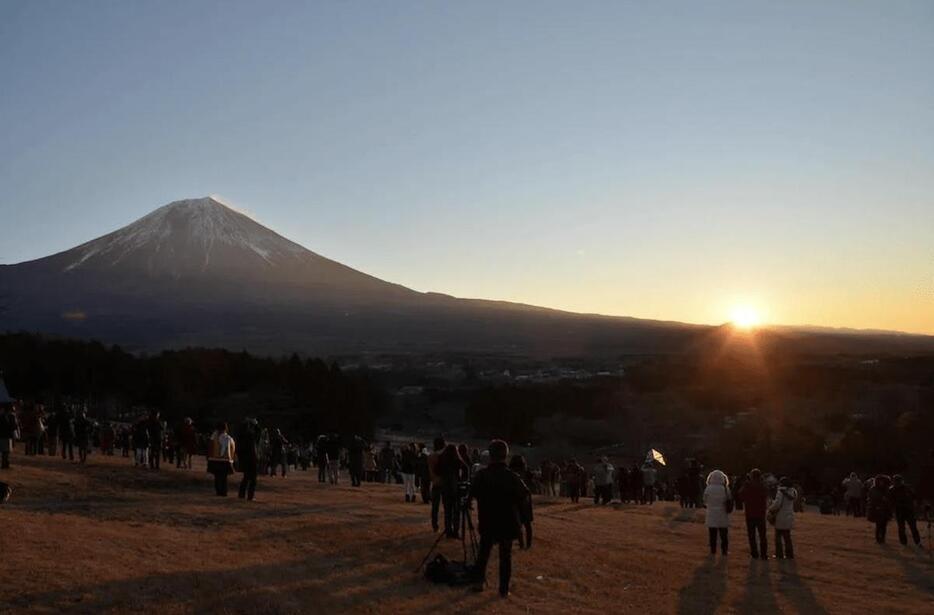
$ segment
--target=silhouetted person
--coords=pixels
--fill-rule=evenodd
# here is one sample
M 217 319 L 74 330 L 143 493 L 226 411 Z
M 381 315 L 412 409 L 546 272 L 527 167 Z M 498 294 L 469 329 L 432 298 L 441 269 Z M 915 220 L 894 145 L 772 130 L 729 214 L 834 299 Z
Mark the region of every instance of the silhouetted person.
M 323 483 L 327 482 L 328 463 L 329 463 L 327 447 L 328 444 L 326 436 L 322 434 L 317 438 L 315 446 L 315 460 L 318 471 L 318 482 Z
M 401 450 L 400 472 L 402 475 L 406 502 L 415 502 L 416 498 L 415 477 L 416 477 L 417 455 L 415 445 L 411 443 L 406 443 Z
M 565 466 L 564 473 L 567 483 L 568 495 L 573 503 L 578 503 L 587 478 L 586 471 L 575 459 L 571 459 Z M 621 472 L 625 475 L 625 469 Z
M 82 409 L 75 418 L 74 425 L 75 440 L 78 446 L 79 458 L 79 463 L 86 463 L 93 425 L 86 415 L 86 411 Z
M 612 491 L 614 479 L 614 467 L 609 463 L 608 458 L 604 456 L 599 461 L 594 467 L 593 473 L 594 487 L 594 504 L 609 504 L 612 499 Z
M 429 471 L 431 486 L 431 522 L 433 531 L 437 532 L 439 528 L 439 510 L 442 498 L 443 480 L 440 467 L 440 456 L 446 445 L 444 438 L 438 436 L 433 443 L 433 452 L 428 456 L 427 463 Z
M 391 484 L 395 462 L 395 456 L 390 442 L 388 440 L 384 445 L 379 454 L 380 482 Z
M 846 514 L 857 517 L 862 515 L 864 485 L 855 472 L 852 472 L 842 483 L 846 505 Z
M 508 596 L 511 573 L 511 555 L 512 543 L 520 537 L 521 509 L 530 496 L 530 491 L 524 482 L 506 466 L 508 447 L 504 441 L 494 440 L 489 444 L 490 464 L 476 473 L 471 486 L 470 499 L 476 499 L 478 506 L 478 530 L 480 537 L 480 545 L 475 570 L 478 591 L 483 589 L 486 577 L 486 568 L 493 546 L 497 544 L 499 551 L 499 593 L 504 598 Z
M 151 414 L 146 424 L 149 440 L 149 468 L 159 470 L 162 453 L 164 437 L 164 432 L 163 425 L 160 419 L 160 413 L 154 410 Z
M 284 478 L 287 474 L 287 448 L 289 443 L 278 427 L 270 436 L 270 449 L 271 461 L 270 476 L 275 476 L 277 467 L 281 466 L 281 473 Z
M 467 464 L 461 457 L 456 446 L 452 444 L 447 444 L 438 459 L 438 468 L 441 478 L 441 497 L 444 507 L 444 514 L 445 532 L 449 538 L 455 538 L 459 536 L 458 522 L 460 517 L 459 510 L 458 483 L 463 472 L 470 472 Z
M 768 490 L 764 483 L 759 469 L 753 469 L 749 475 L 749 479 L 737 490 L 737 501 L 742 501 L 745 515 L 746 525 L 751 557 L 755 558 L 768 559 L 768 545 L 766 527 L 766 516 L 768 501 Z
M 133 446 L 135 453 L 134 466 L 146 466 L 150 444 L 150 438 L 146 418 L 142 418 L 134 425 L 132 434 Z
M 349 469 L 352 486 L 356 487 L 360 486 L 363 480 L 364 472 L 364 455 L 367 448 L 367 443 L 362 437 L 355 435 L 351 442 L 349 450 Z
M 227 496 L 228 476 L 233 473 L 233 462 L 236 451 L 235 441 L 228 433 L 228 427 L 226 423 L 219 423 L 216 430 L 212 435 L 209 446 L 208 457 L 208 470 L 214 477 L 215 492 L 217 496 Z
M 62 446 L 62 459 L 67 459 L 74 461 L 75 422 L 71 410 L 63 409 L 58 414 L 58 425 L 59 435 Z
M 419 444 L 419 448 L 418 455 L 416 459 L 416 476 L 419 483 L 419 489 L 422 503 L 427 504 L 431 502 L 431 477 L 428 465 L 428 451 L 423 445 Z
M 889 476 L 879 474 L 875 479 L 872 486 L 869 490 L 868 495 L 867 517 L 869 521 L 875 524 L 875 541 L 882 545 L 885 541 L 887 529 L 887 525 L 891 517 L 891 504 L 888 491 L 890 484 Z
M 889 496 L 894 510 L 899 540 L 902 545 L 908 545 L 906 525 L 911 533 L 913 541 L 917 546 L 921 546 L 921 538 L 917 526 L 915 507 L 915 496 L 909 486 L 905 484 L 903 477 L 897 474 L 893 478 L 893 484 L 889 491 Z
M 257 445 L 259 436 L 258 425 L 254 419 L 247 419 L 241 427 L 236 440 L 239 445 L 236 448 L 236 454 L 240 471 L 243 475 L 239 489 L 239 499 L 254 500 L 257 483 L 258 465 Z
M 657 478 L 657 471 L 653 466 L 651 462 L 646 462 L 642 467 L 641 471 L 643 482 L 642 494 L 641 495 L 643 503 L 654 504 L 656 495 L 655 489 Z
M 10 454 L 13 448 L 14 437 L 18 427 L 17 418 L 11 405 L 5 405 L 0 411 L 0 469 L 10 469 Z

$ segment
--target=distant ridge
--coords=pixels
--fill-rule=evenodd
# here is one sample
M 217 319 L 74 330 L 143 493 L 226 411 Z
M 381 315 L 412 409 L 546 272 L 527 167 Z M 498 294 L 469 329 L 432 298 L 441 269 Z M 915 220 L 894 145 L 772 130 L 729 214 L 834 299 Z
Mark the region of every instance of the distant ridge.
M 195 345 L 209 345 L 267 353 L 295 352 L 325 354 L 364 352 L 416 353 L 466 352 L 537 356 L 580 356 L 681 353 L 697 347 L 715 327 L 630 318 L 573 313 L 508 302 L 457 298 L 437 293 L 422 293 L 374 277 L 310 251 L 210 196 L 172 202 L 120 229 L 66 251 L 29 262 L 0 266 L 0 302 L 8 308 L 0 316 L 0 330 L 25 330 L 100 339 L 140 350 Z M 780 333 L 807 352 L 934 352 L 933 337 L 885 333 L 862 334 L 784 329 Z

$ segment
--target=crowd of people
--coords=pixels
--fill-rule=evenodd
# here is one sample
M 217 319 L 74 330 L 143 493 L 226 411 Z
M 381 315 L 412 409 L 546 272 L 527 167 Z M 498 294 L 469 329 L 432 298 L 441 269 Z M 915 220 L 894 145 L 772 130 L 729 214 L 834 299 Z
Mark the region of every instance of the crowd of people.
M 377 447 L 358 434 L 346 439 L 335 433 L 323 434 L 310 443 L 292 443 L 279 428 L 262 427 L 256 419 L 246 418 L 233 433 L 226 423 L 218 423 L 210 434 L 200 433 L 188 417 L 171 427 L 155 410 L 129 424 L 91 420 L 83 408 L 64 408 L 48 414 L 39 403 L 27 407 L 8 404 L 0 408 L 0 469 L 10 469 L 10 453 L 16 440 L 23 442 L 25 455 L 49 455 L 84 464 L 93 446 L 109 457 L 118 449 L 137 467 L 158 470 L 163 462 L 191 470 L 193 457 L 204 454 L 217 497 L 228 496 L 228 478 L 236 472 L 242 473 L 238 494 L 241 499 L 254 500 L 259 475 L 287 477 L 289 470 L 316 468 L 319 482 L 337 485 L 346 471 L 354 488 L 366 482 L 400 484 L 404 502 L 429 504 L 431 529 L 453 539 L 466 539 L 465 511 L 476 501 L 480 541 L 474 569 L 477 585 L 484 583 L 486 563 L 494 546 L 499 548 L 501 594 L 509 594 L 512 543 L 526 549 L 532 547 L 533 493 L 577 501 L 590 496 L 596 506 L 614 502 L 652 505 L 658 500 L 677 500 L 682 508 L 703 508 L 710 554 L 729 554 L 729 531 L 734 510 L 743 512 L 750 555 L 754 560 L 769 559 L 768 525 L 775 529 L 772 542 L 776 559 L 794 559 L 793 531 L 796 515 L 804 510 L 803 490 L 788 477 L 779 477 L 754 469 L 742 476 L 730 476 L 718 469 L 705 474 L 698 460 L 688 460 L 676 481 L 661 480 L 654 460 L 616 467 L 603 456 L 588 470 L 575 459 L 559 462 L 549 459 L 532 468 L 521 455 L 509 456 L 507 443 L 496 440 L 485 450 L 451 443 L 439 436 L 429 446 L 419 442 L 385 443 Z M 831 494 L 823 493 L 818 501 L 821 512 L 864 517 L 875 526 L 875 540 L 884 544 L 889 522 L 895 518 L 900 543 L 922 545 L 917 519 L 917 497 L 902 476 L 877 475 L 863 479 L 853 472 Z

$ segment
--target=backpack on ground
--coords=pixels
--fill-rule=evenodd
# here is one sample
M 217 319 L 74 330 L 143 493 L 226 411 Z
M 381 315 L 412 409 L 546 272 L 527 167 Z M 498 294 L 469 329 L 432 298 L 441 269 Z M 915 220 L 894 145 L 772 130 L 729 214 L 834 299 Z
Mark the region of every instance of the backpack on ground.
M 461 562 L 451 562 L 441 554 L 437 554 L 425 567 L 425 578 L 429 581 L 433 583 L 445 584 L 453 586 L 460 586 L 467 585 L 473 582 L 473 568 Z

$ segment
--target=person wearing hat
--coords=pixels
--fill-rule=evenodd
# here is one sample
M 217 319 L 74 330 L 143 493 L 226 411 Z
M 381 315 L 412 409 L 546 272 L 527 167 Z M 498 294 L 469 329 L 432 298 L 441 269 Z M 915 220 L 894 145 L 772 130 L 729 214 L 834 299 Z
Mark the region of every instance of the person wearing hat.
M 513 542 L 519 538 L 522 507 L 530 498 L 530 491 L 524 482 L 506 464 L 509 453 L 508 445 L 503 440 L 494 440 L 489 444 L 490 461 L 488 467 L 478 470 L 472 482 L 469 497 L 478 503 L 478 530 L 480 537 L 480 545 L 475 568 L 476 591 L 482 591 L 486 577 L 486 568 L 493 546 L 498 544 L 500 565 L 499 570 L 499 593 L 502 598 L 508 597 L 511 575 L 511 552 Z
M 779 482 L 778 492 L 769 509 L 775 529 L 775 550 L 777 559 L 794 559 L 794 549 L 791 534 L 794 524 L 795 502 L 799 494 L 788 477 L 783 477 Z

